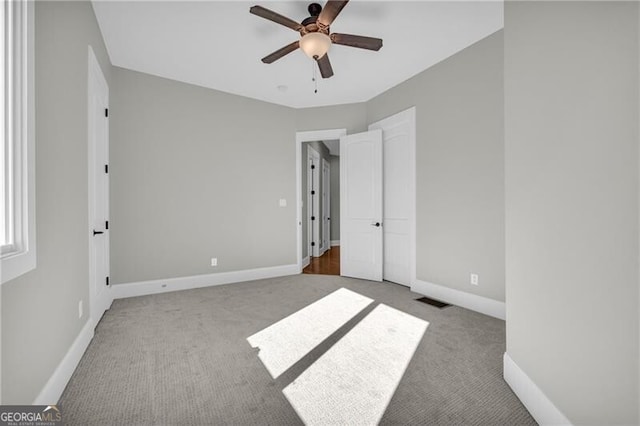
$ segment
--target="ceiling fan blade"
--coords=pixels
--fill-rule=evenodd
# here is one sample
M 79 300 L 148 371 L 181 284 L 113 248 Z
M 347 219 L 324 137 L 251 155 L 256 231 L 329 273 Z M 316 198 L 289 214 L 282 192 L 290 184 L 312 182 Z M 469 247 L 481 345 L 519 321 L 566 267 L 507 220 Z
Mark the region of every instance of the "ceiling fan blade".
M 328 78 L 334 75 L 333 71 L 328 55 L 328 53 L 325 53 L 322 57 L 317 60 L 321 75 L 324 78 Z
M 382 47 L 383 43 L 382 39 L 370 37 L 346 34 L 332 33 L 330 37 L 333 43 L 347 46 L 365 49 L 378 51 Z
M 300 31 L 303 27 L 300 23 L 296 22 L 291 19 L 272 11 L 261 6 L 256 5 L 250 8 L 250 13 L 272 21 L 282 25 L 290 28 L 296 31 Z
M 262 62 L 268 64 L 272 63 L 277 60 L 299 48 L 299 40 L 292 43 L 279 49 L 263 58 L 262 57 Z
M 326 26 L 330 26 L 335 19 L 344 7 L 345 7 L 349 0 L 328 0 L 324 7 L 323 7 L 319 16 L 318 17 L 319 22 Z

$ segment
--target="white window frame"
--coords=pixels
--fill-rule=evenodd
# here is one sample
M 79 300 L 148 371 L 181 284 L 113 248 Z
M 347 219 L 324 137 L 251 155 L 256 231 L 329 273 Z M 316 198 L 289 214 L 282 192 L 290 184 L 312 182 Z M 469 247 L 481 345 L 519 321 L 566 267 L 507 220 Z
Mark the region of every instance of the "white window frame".
M 35 212 L 35 128 L 34 79 L 34 2 L 25 0 L 2 1 L 0 13 L 4 24 L 4 33 L 0 36 L 4 45 L 4 53 L 2 57 L 2 77 L 4 81 L 2 114 L 5 118 L 0 125 L 7 154 L 3 161 L 2 168 L 5 184 L 2 194 L 12 194 L 7 204 L 6 216 L 10 218 L 7 229 L 13 236 L 12 244 L 4 245 L 0 248 L 0 282 L 3 284 L 35 268 L 36 263 Z

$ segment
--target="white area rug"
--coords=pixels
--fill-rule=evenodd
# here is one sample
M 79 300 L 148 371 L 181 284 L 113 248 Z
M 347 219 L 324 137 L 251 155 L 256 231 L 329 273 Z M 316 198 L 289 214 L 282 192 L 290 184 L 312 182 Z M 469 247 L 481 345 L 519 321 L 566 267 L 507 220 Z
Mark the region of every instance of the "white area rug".
M 375 425 L 380 421 L 429 323 L 420 319 L 382 304 L 376 308 L 293 382 L 282 391 L 304 423 L 308 425 Z
M 373 300 L 344 288 L 338 290 L 247 338 L 252 347 L 257 347 L 261 350 L 258 355 L 273 378 L 276 378 L 288 369 L 372 302 Z

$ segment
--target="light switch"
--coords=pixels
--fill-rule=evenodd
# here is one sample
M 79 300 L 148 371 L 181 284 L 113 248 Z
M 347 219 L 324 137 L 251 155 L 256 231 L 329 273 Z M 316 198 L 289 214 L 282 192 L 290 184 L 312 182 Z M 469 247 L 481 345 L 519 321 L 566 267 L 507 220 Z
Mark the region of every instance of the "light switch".
M 286 199 L 280 199 L 279 202 L 279 206 L 281 207 L 285 207 L 287 206 L 287 202 Z

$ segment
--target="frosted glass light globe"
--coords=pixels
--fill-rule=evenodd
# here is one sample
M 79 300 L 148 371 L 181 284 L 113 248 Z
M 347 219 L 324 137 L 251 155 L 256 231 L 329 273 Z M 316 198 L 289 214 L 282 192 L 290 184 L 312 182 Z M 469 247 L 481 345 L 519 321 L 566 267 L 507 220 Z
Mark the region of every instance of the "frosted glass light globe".
M 300 47 L 304 52 L 307 56 L 313 59 L 318 59 L 322 57 L 326 54 L 329 49 L 331 45 L 331 40 L 329 36 L 323 33 L 319 32 L 312 32 L 304 35 L 300 41 Z

